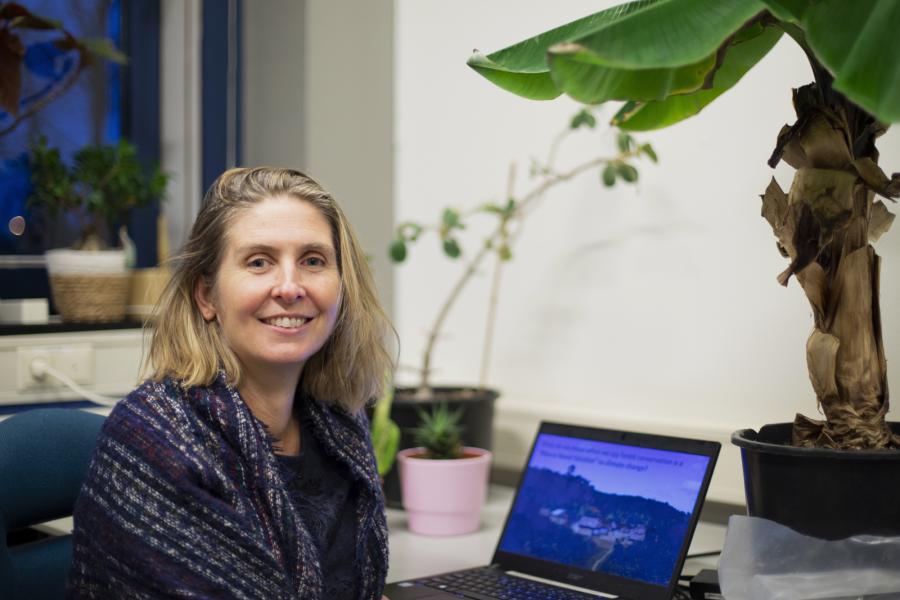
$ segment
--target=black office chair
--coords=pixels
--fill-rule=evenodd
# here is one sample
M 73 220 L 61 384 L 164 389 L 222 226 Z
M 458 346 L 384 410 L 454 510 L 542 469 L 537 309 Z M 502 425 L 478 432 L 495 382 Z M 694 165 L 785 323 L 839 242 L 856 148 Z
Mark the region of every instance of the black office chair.
M 56 408 L 37 408 L 16 414 L 0 422 L 0 534 L 4 543 L 0 546 L 0 598 L 14 600 L 55 600 L 63 597 L 72 554 L 71 535 L 53 536 L 12 546 L 8 546 L 8 533 L 70 515 L 86 472 L 104 417 L 76 409 Z

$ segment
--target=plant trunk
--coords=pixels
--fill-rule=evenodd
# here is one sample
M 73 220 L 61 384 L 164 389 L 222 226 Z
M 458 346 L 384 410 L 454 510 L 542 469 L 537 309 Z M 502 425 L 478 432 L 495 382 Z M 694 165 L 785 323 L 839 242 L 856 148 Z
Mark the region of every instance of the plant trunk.
M 789 194 L 785 194 L 773 179 L 763 197 L 763 215 L 773 227 L 781 253 L 791 259 L 790 266 L 777 278 L 784 286 L 794 274 L 809 299 L 814 317 L 814 328 L 807 342 L 807 360 L 810 379 L 825 420 L 816 420 L 797 414 L 793 428 L 793 444 L 799 446 L 856 449 L 900 447 L 900 440 L 892 434 L 885 421 L 889 401 L 879 305 L 879 258 L 870 243 L 887 230 L 893 217 L 881 201 L 876 201 L 874 190 L 889 196 L 893 185 L 877 166 L 878 155 L 874 141 L 886 128 L 831 89 L 827 80 L 794 91 L 794 104 L 799 119 L 793 126 L 782 128 L 770 165 L 774 166 L 782 158 L 797 170 Z

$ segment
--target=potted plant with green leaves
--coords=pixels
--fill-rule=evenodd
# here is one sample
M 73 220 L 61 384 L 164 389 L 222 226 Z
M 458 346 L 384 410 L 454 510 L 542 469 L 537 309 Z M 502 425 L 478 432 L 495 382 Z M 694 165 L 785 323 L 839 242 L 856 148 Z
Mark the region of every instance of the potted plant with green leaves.
M 748 508 L 752 514 L 772 518 L 809 534 L 835 538 L 857 533 L 900 533 L 900 508 L 891 500 L 900 489 L 900 436 L 887 422 L 888 394 L 879 302 L 879 259 L 872 245 L 889 227 L 894 217 L 878 197 L 892 199 L 900 195 L 900 174 L 887 175 L 878 165 L 877 139 L 900 115 L 900 55 L 893 51 L 900 26 L 900 3 L 887 0 L 661 0 L 626 3 L 550 30 L 496 52 L 472 55 L 468 65 L 498 86 L 527 98 L 546 100 L 565 94 L 586 104 L 625 101 L 613 121 L 621 129 L 639 131 L 659 129 L 689 118 L 736 84 L 785 34 L 800 46 L 809 60 L 813 82 L 793 91 L 797 122 L 778 131 L 769 166 L 785 161 L 797 171 L 787 194 L 772 180 L 763 194 L 762 213 L 774 230 L 779 250 L 790 263 L 777 279 L 783 285 L 795 278 L 812 306 L 814 328 L 806 347 L 809 376 L 824 420 L 798 415 L 789 423 L 736 432 L 733 439 L 743 450 Z
M 489 364 L 503 267 L 511 261 L 528 217 L 536 213 L 550 191 L 581 176 L 593 173 L 599 186 L 614 187 L 618 182 L 633 183 L 639 178 L 638 159 L 658 160 L 654 149 L 624 131 L 612 136 L 609 153 L 585 158 L 577 163 L 560 165 L 558 158 L 563 147 L 577 135 L 599 135 L 594 112 L 586 108 L 577 112 L 552 141 L 544 158 L 532 160 L 529 171 L 530 185 L 522 191 L 515 189 L 516 164 L 510 165 L 507 189 L 499 197 L 465 206 L 445 206 L 434 224 L 405 220 L 398 224 L 389 250 L 392 261 L 399 264 L 409 259 L 415 245 L 430 237 L 439 244 L 443 255 L 451 262 L 458 264 L 456 278 L 448 284 L 448 292 L 436 310 L 418 366 L 412 367 L 401 363 L 401 368 L 415 373 L 415 384 L 394 389 L 392 416 L 404 433 L 418 424 L 420 410 L 446 403 L 453 409 L 460 409 L 468 438 L 473 445 L 491 450 L 494 403 L 500 393 L 488 386 Z M 477 275 L 488 269 L 492 270 L 490 289 L 485 299 L 486 322 L 481 347 L 481 368 L 477 381 L 468 385 L 434 385 L 439 374 L 435 366 L 435 354 L 456 303 Z M 396 505 L 400 497 L 399 482 L 395 473 L 389 472 L 385 479 L 385 491 L 389 503 Z M 478 226 L 485 233 L 467 241 L 475 247 L 469 252 L 463 237 Z M 400 448 L 409 445 L 409 436 L 401 433 Z
M 480 513 L 486 499 L 491 459 L 489 450 L 464 445 L 462 439 L 464 427 L 461 423 L 463 413 L 461 407 L 452 411 L 446 403 L 441 403 L 419 412 L 420 423 L 410 431 L 416 447 L 404 449 L 397 454 L 402 491 L 403 506 L 407 514 L 410 531 L 427 535 L 455 535 L 473 532 L 480 526 Z
M 71 166 L 64 162 L 58 149 L 49 147 L 42 136 L 31 147 L 29 159 L 32 175 L 32 192 L 28 200 L 28 206 L 52 218 L 62 213 L 77 223 L 79 235 L 72 248 L 54 249 L 46 251 L 47 269 L 55 305 L 65 321 L 97 322 L 119 321 L 124 318 L 129 289 L 129 267 L 133 266 L 133 247 L 129 248 L 129 241 L 124 224 L 132 209 L 162 198 L 169 178 L 155 166 L 148 172 L 138 159 L 135 147 L 123 139 L 117 145 L 92 145 L 83 147 L 74 154 Z M 109 247 L 113 234 L 118 238 L 113 249 Z

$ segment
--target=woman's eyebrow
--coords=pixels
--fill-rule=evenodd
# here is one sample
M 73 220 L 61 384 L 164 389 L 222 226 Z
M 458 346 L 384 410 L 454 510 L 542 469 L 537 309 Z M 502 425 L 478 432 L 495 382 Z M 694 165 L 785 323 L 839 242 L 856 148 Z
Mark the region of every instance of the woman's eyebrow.
M 240 246 L 236 249 L 237 253 L 241 255 L 261 252 L 271 254 L 277 254 L 280 250 L 274 246 L 263 243 L 253 243 Z M 334 256 L 335 253 L 334 248 L 329 244 L 325 244 L 317 242 L 302 243 L 298 247 L 304 253 L 312 251 Z

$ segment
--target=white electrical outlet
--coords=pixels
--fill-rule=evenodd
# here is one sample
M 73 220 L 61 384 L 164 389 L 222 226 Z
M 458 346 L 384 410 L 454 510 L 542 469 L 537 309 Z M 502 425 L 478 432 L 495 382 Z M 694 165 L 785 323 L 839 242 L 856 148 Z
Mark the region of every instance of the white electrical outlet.
M 18 352 L 18 389 L 21 391 L 39 389 L 54 389 L 65 388 L 66 385 L 48 373 L 41 377 L 36 377 L 32 369 L 32 363 L 37 359 L 43 359 L 53 369 L 63 374 L 79 384 L 88 385 L 93 383 L 93 347 L 89 344 L 69 344 L 71 345 L 19 347 Z

